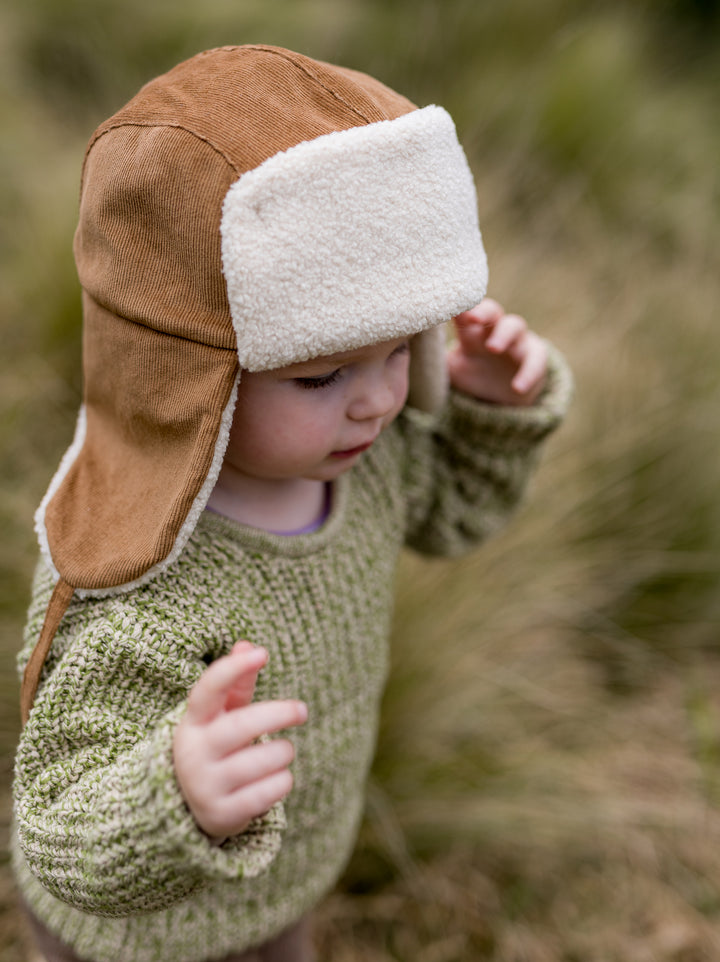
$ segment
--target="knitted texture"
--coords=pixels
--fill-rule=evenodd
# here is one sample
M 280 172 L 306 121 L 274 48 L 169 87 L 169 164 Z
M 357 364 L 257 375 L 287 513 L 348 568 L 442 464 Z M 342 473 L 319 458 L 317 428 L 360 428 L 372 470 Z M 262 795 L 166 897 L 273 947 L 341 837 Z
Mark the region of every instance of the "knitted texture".
M 351 852 L 362 811 L 364 785 L 374 750 L 380 697 L 386 677 L 394 568 L 404 543 L 431 553 L 459 554 L 498 527 L 518 503 L 541 440 L 558 424 L 567 399 L 568 376 L 555 358 L 549 390 L 534 408 L 494 408 L 454 394 L 437 422 L 406 409 L 349 473 L 334 483 L 331 516 L 318 532 L 284 539 L 205 512 L 181 557 L 156 582 L 111 598 L 73 601 L 50 650 L 37 698 L 18 749 L 15 785 L 16 819 L 15 869 L 22 894 L 40 920 L 81 955 L 102 962 L 131 959 L 135 962 L 199 962 L 266 941 L 307 912 L 334 885 Z M 241 835 L 216 846 L 197 828 L 180 794 L 172 766 L 172 735 L 190 689 L 210 661 L 226 653 L 241 637 L 268 647 L 270 658 L 257 683 L 257 699 L 300 697 L 308 703 L 309 723 L 291 733 L 296 750 L 294 791 Z M 37 634 L 53 583 L 43 564 L 38 570 L 20 668 L 24 666 Z

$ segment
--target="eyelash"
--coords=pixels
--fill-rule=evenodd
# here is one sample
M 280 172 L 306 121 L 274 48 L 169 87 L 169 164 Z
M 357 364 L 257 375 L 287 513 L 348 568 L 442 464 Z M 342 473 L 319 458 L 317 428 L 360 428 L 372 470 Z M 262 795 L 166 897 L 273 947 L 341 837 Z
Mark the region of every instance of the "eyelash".
M 329 386 L 337 381 L 341 374 L 341 369 L 337 369 L 329 374 L 310 378 L 296 378 L 295 380 L 298 385 L 306 389 L 316 389 Z
M 342 372 L 342 368 L 338 368 L 328 374 L 315 377 L 301 377 L 293 379 L 299 386 L 305 389 L 317 389 L 327 387 L 336 382 L 340 377 Z M 406 342 L 397 347 L 390 356 L 391 358 L 395 356 L 405 354 L 409 349 L 409 344 Z

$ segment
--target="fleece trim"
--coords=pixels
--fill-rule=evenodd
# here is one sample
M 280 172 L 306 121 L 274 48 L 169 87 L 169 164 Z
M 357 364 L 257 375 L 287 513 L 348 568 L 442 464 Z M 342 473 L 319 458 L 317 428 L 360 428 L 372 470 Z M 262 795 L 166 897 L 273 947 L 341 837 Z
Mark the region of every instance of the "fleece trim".
M 252 371 L 265 370 L 423 331 L 480 302 L 487 287 L 487 265 L 478 224 L 474 182 L 450 116 L 442 107 L 430 106 L 390 120 L 330 133 L 280 152 L 240 177 L 226 193 L 221 223 L 222 259 L 241 366 Z
M 45 494 L 35 513 L 34 520 L 34 525 L 41 553 L 52 572 L 55 583 L 61 576 L 53 563 L 45 520 L 47 506 L 57 492 L 73 464 L 79 456 L 84 443 L 87 429 L 86 405 L 82 404 L 79 410 L 73 441 L 65 452 Z
M 98 588 L 75 588 L 75 593 L 79 598 L 104 597 L 125 593 L 149 582 L 175 562 L 184 548 L 199 520 L 217 480 L 224 458 L 234 411 L 240 377 L 238 373 L 227 404 L 222 414 L 214 452 L 209 472 L 197 495 L 168 555 L 137 579 L 117 586 Z M 45 517 L 47 506 L 58 489 L 76 459 L 82 451 L 86 430 L 86 417 L 84 405 L 80 410 L 73 442 L 66 452 L 35 515 L 35 527 L 42 555 L 57 583 L 60 575 L 53 561 L 46 528 Z

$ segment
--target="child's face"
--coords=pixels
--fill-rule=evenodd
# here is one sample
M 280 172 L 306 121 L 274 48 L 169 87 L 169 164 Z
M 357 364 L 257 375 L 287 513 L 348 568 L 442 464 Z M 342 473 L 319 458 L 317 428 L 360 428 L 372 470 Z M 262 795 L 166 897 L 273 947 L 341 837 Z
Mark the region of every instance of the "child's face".
M 407 337 L 290 365 L 273 371 L 242 374 L 224 465 L 256 479 L 279 480 L 297 478 L 328 481 L 347 471 L 400 411 L 406 400 L 408 388 L 409 347 Z

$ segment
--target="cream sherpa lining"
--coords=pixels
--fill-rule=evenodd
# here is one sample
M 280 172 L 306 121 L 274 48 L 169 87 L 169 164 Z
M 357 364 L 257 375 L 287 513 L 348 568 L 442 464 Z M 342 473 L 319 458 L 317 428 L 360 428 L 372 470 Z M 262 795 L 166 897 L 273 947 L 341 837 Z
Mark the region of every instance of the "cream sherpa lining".
M 241 366 L 253 371 L 277 368 L 291 363 L 421 332 L 480 302 L 487 287 L 487 266 L 478 224 L 474 182 L 450 115 L 441 107 L 429 106 L 400 117 L 325 135 L 283 151 L 242 176 L 227 190 L 221 224 L 223 266 Z
M 61 576 L 53 564 L 45 522 L 45 518 L 47 507 L 64 480 L 71 467 L 79 455 L 85 441 L 87 422 L 85 405 L 81 405 L 78 415 L 73 441 L 63 456 L 56 472 L 51 481 L 46 493 L 36 511 L 34 518 L 34 525 L 41 552 L 49 567 L 56 582 Z
M 195 528 L 216 483 L 225 455 L 237 396 L 240 374 L 238 374 L 228 401 L 222 415 L 211 466 L 206 479 L 200 489 L 180 530 L 170 553 L 160 562 L 149 569 L 136 580 L 113 587 L 93 589 L 74 588 L 78 598 L 103 597 L 124 593 L 147 583 L 164 571 L 178 558 Z M 46 509 L 83 447 L 86 431 L 86 415 L 84 404 L 80 410 L 73 442 L 66 452 L 35 515 L 35 529 L 38 537 L 41 553 L 56 581 L 61 577 L 53 562 L 45 522 Z

